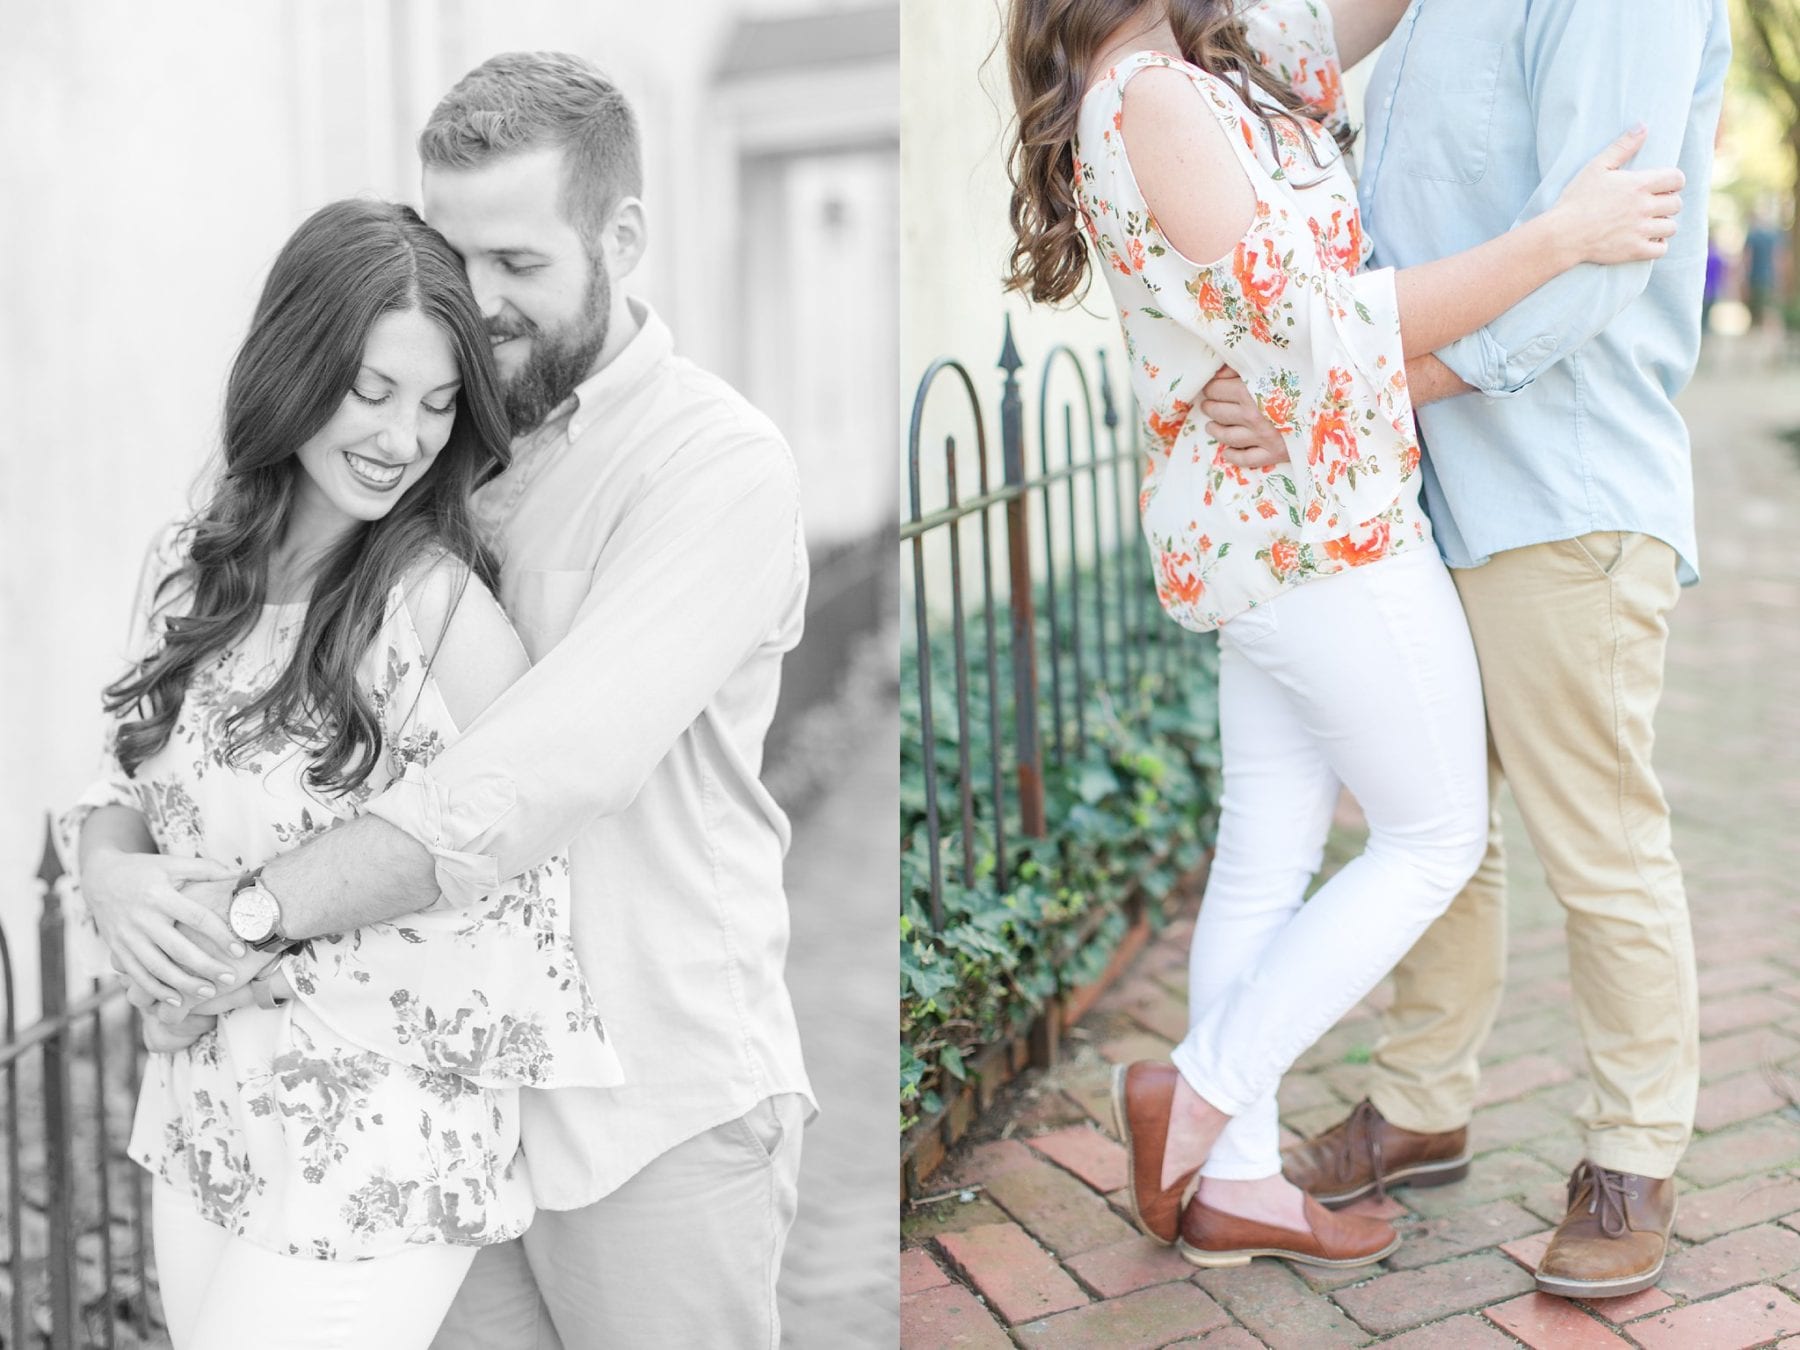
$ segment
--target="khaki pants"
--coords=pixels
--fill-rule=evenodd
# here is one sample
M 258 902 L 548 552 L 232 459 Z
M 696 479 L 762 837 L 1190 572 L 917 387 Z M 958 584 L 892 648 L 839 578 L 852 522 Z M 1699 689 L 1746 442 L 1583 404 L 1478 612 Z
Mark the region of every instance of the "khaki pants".
M 1588 1060 L 1591 1090 L 1578 1111 L 1588 1159 L 1607 1168 L 1660 1178 L 1672 1175 L 1690 1136 L 1698 1086 L 1697 994 L 1692 939 L 1680 869 L 1673 854 L 1668 809 L 1651 764 L 1654 715 L 1662 690 L 1668 614 L 1678 597 L 1675 553 L 1652 536 L 1606 532 L 1503 552 L 1481 567 L 1454 572 L 1481 666 L 1488 715 L 1491 797 L 1509 782 L 1535 851 L 1564 910 L 1576 1022 Z M 1464 1126 L 1473 1114 L 1480 1049 L 1500 1005 L 1506 952 L 1505 878 L 1499 812 L 1494 810 L 1487 856 L 1473 880 L 1395 969 L 1396 994 L 1375 1053 L 1371 1099 L 1385 1117 L 1402 1128 L 1435 1133 Z
M 522 1240 L 481 1248 L 432 1347 L 437 1350 L 779 1350 L 777 1287 L 783 1250 L 795 1216 L 806 1101 L 795 1093 L 766 1098 L 744 1116 L 689 1139 L 657 1158 L 612 1194 L 579 1210 L 540 1211 Z

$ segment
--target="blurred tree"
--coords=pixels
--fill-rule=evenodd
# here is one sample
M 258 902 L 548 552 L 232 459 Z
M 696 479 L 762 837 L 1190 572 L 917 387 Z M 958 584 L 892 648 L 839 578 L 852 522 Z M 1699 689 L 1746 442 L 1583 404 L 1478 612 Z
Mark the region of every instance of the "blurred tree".
M 1790 181 L 1796 207 L 1789 239 L 1793 264 L 1790 276 L 1800 279 L 1800 0 L 1734 0 L 1737 20 L 1733 28 L 1740 65 L 1749 75 L 1751 84 L 1775 111 L 1785 135 L 1792 172 Z

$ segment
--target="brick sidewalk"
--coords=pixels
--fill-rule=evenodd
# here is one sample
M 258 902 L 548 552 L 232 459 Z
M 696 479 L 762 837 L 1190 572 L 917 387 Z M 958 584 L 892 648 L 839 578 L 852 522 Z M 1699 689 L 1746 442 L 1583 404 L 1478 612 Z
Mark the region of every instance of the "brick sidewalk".
M 1517 1346 L 1720 1350 L 1800 1341 L 1800 1114 L 1774 1091 L 1763 1066 L 1776 1062 L 1800 1083 L 1800 828 L 1800 506 L 1800 453 L 1774 433 L 1800 424 L 1800 377 L 1711 375 L 1682 400 L 1694 437 L 1706 585 L 1685 595 L 1674 620 L 1658 756 L 1687 876 L 1700 962 L 1703 1053 L 1696 1137 L 1683 1162 L 1675 1247 L 1660 1288 L 1627 1299 L 1577 1304 L 1535 1294 L 1529 1273 L 1563 1207 L 1563 1181 L 1580 1154 L 1569 1113 L 1583 1092 L 1560 918 L 1515 818 L 1511 818 L 1511 958 L 1505 1007 L 1484 1052 L 1484 1080 L 1471 1134 L 1478 1159 L 1466 1183 L 1363 1203 L 1397 1221 L 1406 1242 L 1388 1262 L 1361 1272 L 1314 1272 L 1263 1259 L 1236 1270 L 1201 1272 L 1134 1233 L 1123 1208 L 1124 1152 L 1112 1138 L 1107 1089 L 1112 1063 L 1165 1055 L 1185 1027 L 1185 952 L 1191 921 L 1167 930 L 1069 1038 L 1067 1062 L 1011 1094 L 936 1179 L 973 1194 L 916 1209 L 904 1222 L 902 1338 L 909 1350 L 943 1347 L 1293 1347 L 1310 1350 L 1378 1343 L 1415 1350 Z M 1337 1121 L 1361 1095 L 1384 985 L 1302 1059 L 1281 1090 L 1284 1125 L 1305 1134 Z M 1357 848 L 1352 808 L 1332 850 L 1340 858 Z

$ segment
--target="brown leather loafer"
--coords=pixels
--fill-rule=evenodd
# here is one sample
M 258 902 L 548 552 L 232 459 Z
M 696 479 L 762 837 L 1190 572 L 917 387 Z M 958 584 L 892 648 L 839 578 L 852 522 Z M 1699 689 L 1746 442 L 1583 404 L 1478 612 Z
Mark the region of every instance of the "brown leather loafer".
M 1308 1196 L 1304 1205 L 1309 1231 L 1303 1232 L 1251 1220 L 1206 1207 L 1196 1196 L 1182 1214 L 1179 1249 L 1182 1256 L 1195 1265 L 1211 1268 L 1246 1265 L 1258 1255 L 1321 1267 L 1344 1268 L 1371 1265 L 1394 1253 L 1402 1240 L 1389 1222 L 1367 1216 L 1332 1213 Z
M 1653 1286 L 1661 1276 L 1676 1208 L 1676 1191 L 1673 1179 L 1658 1179 L 1609 1170 L 1586 1161 L 1576 1166 L 1568 1184 L 1568 1212 L 1556 1230 L 1538 1266 L 1535 1283 L 1540 1291 L 1568 1298 L 1608 1298 L 1640 1292 Z
M 1342 1122 L 1321 1134 L 1282 1150 L 1283 1175 L 1326 1207 L 1341 1207 L 1372 1193 L 1403 1185 L 1426 1187 L 1451 1183 L 1467 1177 L 1470 1159 L 1466 1127 L 1442 1133 L 1416 1133 L 1389 1123 L 1366 1098 Z
M 1128 1189 L 1133 1219 L 1141 1231 L 1166 1247 L 1175 1242 L 1180 1222 L 1182 1197 L 1199 1168 L 1184 1173 L 1171 1188 L 1161 1186 L 1161 1177 L 1172 1106 L 1180 1073 L 1169 1062 L 1141 1061 L 1113 1069 L 1112 1102 L 1116 1129 L 1127 1151 L 1131 1184 Z

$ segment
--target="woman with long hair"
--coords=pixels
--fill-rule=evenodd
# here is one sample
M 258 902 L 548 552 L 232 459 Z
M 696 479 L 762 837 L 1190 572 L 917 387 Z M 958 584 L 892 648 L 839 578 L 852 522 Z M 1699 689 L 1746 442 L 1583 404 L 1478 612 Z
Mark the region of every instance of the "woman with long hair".
M 1259 1254 L 1327 1266 L 1365 1266 L 1391 1253 L 1399 1239 L 1386 1221 L 1326 1211 L 1281 1178 L 1275 1087 L 1296 1058 L 1373 987 L 1458 893 L 1483 856 L 1488 816 L 1485 740 L 1479 675 L 1462 610 L 1419 503 L 1420 464 L 1406 365 L 1481 327 L 1566 268 L 1661 257 L 1679 205 L 1679 172 L 1626 172 L 1642 132 L 1629 132 L 1596 158 L 1545 213 L 1478 247 L 1423 267 L 1368 271 L 1339 72 L 1380 44 L 1404 7 L 1398 0 L 1267 0 L 1243 10 L 1232 0 L 1013 0 L 1005 43 L 1019 123 L 1011 151 L 1015 244 L 1009 285 L 1046 304 L 1077 295 L 1097 262 L 1119 311 L 1148 443 L 1141 511 L 1162 606 L 1190 630 L 1219 630 L 1224 792 L 1216 853 L 1192 943 L 1189 1032 L 1168 1061 L 1122 1066 L 1114 1081 L 1115 1120 L 1130 1153 L 1132 1210 L 1142 1230 L 1203 1266 L 1241 1265 Z M 1208 433 L 1202 389 L 1226 367 L 1240 377 L 1289 450 L 1286 463 L 1250 468 Z M 1369 845 L 1303 905 L 1341 785 L 1355 794 L 1369 822 Z
M 239 875 L 226 926 L 166 884 L 103 933 L 141 1008 L 151 1050 L 129 1151 L 154 1177 L 154 1241 L 167 1322 L 177 1350 L 238 1346 L 427 1346 L 479 1247 L 518 1236 L 535 1212 L 519 1143 L 520 1088 L 617 1084 L 621 1073 L 569 943 L 566 864 L 556 858 L 460 909 L 446 905 L 324 939 L 290 945 L 281 938 L 279 900 L 258 879 L 266 860 L 349 817 L 389 782 L 428 762 L 527 665 L 492 595 L 498 566 L 470 520 L 470 492 L 505 463 L 509 446 L 484 323 L 455 252 L 408 207 L 358 199 L 326 206 L 302 224 L 275 260 L 227 386 L 221 471 L 207 503 L 154 541 L 140 583 L 129 670 L 107 689 L 107 771 L 61 823 L 80 884 L 116 892 L 140 855 L 227 860 Z M 173 983 L 204 1003 L 144 997 Z M 216 982 L 193 989 L 180 969 L 214 972 Z M 217 875 L 199 862 L 163 875 Z

